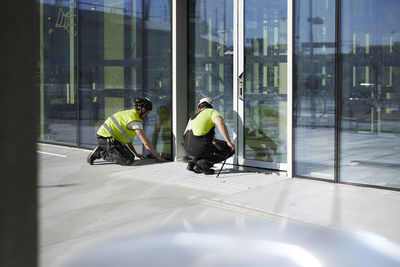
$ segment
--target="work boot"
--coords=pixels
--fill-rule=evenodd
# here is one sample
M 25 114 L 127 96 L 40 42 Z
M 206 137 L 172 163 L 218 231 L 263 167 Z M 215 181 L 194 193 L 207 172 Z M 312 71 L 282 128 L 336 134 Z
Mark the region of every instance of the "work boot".
M 195 163 L 191 162 L 189 162 L 186 168 L 186 169 L 190 171 L 194 171 L 194 169 Z
M 100 154 L 101 149 L 100 146 L 96 146 L 92 152 L 87 156 L 87 162 L 91 165 L 93 165 L 94 160 L 101 158 L 101 152 Z
M 193 169 L 194 172 L 197 173 L 203 173 L 207 175 L 211 175 L 216 173 L 215 172 L 214 170 L 210 168 L 204 169 L 200 167 L 197 165 L 195 165 Z

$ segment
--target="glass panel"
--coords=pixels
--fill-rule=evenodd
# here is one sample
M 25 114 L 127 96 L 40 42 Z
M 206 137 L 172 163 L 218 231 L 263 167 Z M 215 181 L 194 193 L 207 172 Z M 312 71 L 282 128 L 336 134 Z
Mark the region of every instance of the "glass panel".
M 71 145 L 76 145 L 76 80 L 75 76 L 76 58 L 76 50 L 75 45 L 77 33 L 76 30 L 76 4 L 72 1 L 40 1 L 40 118 L 39 141 Z
M 400 164 L 399 158 L 400 150 L 400 35 L 399 27 L 400 21 L 398 14 L 400 2 L 395 0 L 352 0 L 350 1 L 342 1 L 342 49 L 341 53 L 342 61 L 342 76 L 341 119 L 340 176 L 342 181 L 400 188 L 400 182 L 399 178 Z
M 232 82 L 233 68 L 233 0 L 189 0 L 188 5 L 188 83 L 189 88 L 188 95 L 188 114 L 190 118 L 197 110 L 197 103 L 201 98 L 206 97 L 212 98 L 214 108 L 221 113 L 227 126 L 231 139 L 233 136 L 233 97 L 232 90 L 233 86 Z M 217 138 L 223 139 L 217 130 Z
M 245 84 L 244 97 L 245 105 L 244 118 L 245 158 L 262 161 L 282 163 L 286 163 L 286 129 L 287 123 L 286 119 L 287 99 L 287 1 L 269 1 L 245 0 L 245 38 Z
M 297 0 L 295 4 L 295 10 L 294 81 L 294 101 L 295 157 L 295 175 L 329 179 L 334 179 L 335 123 L 335 0 L 320 1 L 304 0 Z
M 116 111 L 131 108 L 133 96 L 147 96 L 153 101 L 154 111 L 145 119 L 145 132 L 151 138 L 157 150 L 168 158 L 172 158 L 171 124 L 171 0 L 96 0 L 82 1 L 68 0 L 62 1 L 42 0 L 40 4 L 40 115 L 40 141 L 90 147 L 96 144 L 96 132 L 104 119 Z M 138 138 L 134 143 L 141 153 L 141 143 Z M 77 124 L 79 124 L 79 145 L 77 138 Z M 79 120 L 77 120 L 77 105 L 79 105 Z
M 172 83 L 171 79 L 172 75 L 171 48 L 172 50 L 171 27 L 171 1 L 161 0 L 152 0 L 147 2 L 145 21 L 145 52 L 145 68 L 144 84 L 146 84 L 146 95 L 152 100 L 154 108 L 147 118 L 146 129 L 146 133 L 149 133 L 149 137 L 157 151 L 167 158 L 172 159 Z
M 86 1 L 79 4 L 79 49 L 80 115 L 80 125 L 81 145 L 88 146 L 96 144 L 96 132 L 105 119 L 116 111 L 131 108 L 131 99 L 135 96 L 142 96 L 142 50 L 142 1 L 129 1 L 106 0 L 104 1 Z M 140 148 L 140 141 L 135 139 L 135 143 Z

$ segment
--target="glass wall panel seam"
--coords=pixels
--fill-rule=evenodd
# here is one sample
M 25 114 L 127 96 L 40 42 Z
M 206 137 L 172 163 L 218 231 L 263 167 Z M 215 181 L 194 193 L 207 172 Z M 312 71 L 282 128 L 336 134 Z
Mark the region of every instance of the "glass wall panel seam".
M 75 71 L 76 69 L 75 76 L 76 76 L 75 80 L 76 84 L 75 89 L 76 87 L 75 101 L 76 109 L 75 107 L 76 113 L 76 145 L 77 147 L 81 147 L 80 128 L 80 88 L 80 79 L 79 75 L 80 67 L 79 46 L 79 39 L 80 35 L 79 28 L 79 20 L 78 22 L 79 14 L 79 0 L 77 0 L 76 5 L 76 13 L 75 11 L 76 17 L 75 15 L 76 22 L 75 20 L 76 25 L 75 30 L 76 28 L 75 53 L 75 60 L 76 64 Z
M 147 44 L 146 36 L 147 36 L 146 24 L 146 20 L 148 19 L 147 15 L 149 11 L 148 12 L 148 7 L 146 4 L 146 0 L 142 0 L 142 32 L 141 30 L 142 38 L 142 52 L 141 56 L 142 60 L 142 93 L 141 97 L 145 97 L 145 90 L 147 86 L 147 66 L 146 62 Z M 146 149 L 143 143 L 141 144 L 142 148 L 142 151 L 146 151 Z M 145 127 L 146 127 L 145 122 L 144 120 L 143 125 Z
M 340 108 L 339 104 L 341 100 L 341 88 L 342 84 L 340 80 L 342 76 L 341 67 L 340 69 L 341 63 L 341 0 L 336 0 L 335 7 L 336 5 L 336 10 L 335 15 L 336 13 L 335 22 L 336 27 L 335 30 L 335 106 L 335 141 L 334 150 L 335 148 L 334 155 L 334 181 L 339 184 L 340 181 L 340 166 L 339 162 L 340 158 Z
M 288 46 L 287 51 L 287 65 L 288 63 L 287 72 L 287 120 L 287 130 L 288 134 L 287 139 L 287 165 L 288 163 L 287 172 L 287 178 L 293 178 L 294 154 L 294 129 L 293 124 L 294 120 L 293 115 L 294 100 L 293 95 L 293 69 L 294 55 L 293 51 L 294 45 L 294 0 L 288 0 L 287 15 L 288 19 L 287 24 L 287 42 Z

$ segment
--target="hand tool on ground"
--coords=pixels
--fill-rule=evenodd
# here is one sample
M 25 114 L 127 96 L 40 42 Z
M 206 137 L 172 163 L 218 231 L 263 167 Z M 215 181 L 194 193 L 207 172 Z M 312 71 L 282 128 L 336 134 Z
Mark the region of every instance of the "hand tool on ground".
M 223 168 L 226 161 L 226 159 L 225 159 L 221 167 L 221 168 L 218 173 L 216 177 L 217 179 L 220 174 Z

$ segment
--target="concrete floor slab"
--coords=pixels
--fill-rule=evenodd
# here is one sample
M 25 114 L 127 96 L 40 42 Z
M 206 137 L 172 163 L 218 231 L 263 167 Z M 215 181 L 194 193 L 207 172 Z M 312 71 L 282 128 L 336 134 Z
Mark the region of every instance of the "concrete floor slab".
M 231 166 L 227 166 L 219 178 L 193 173 L 185 170 L 186 164 L 177 162 L 158 164 L 150 161 L 127 167 L 104 162 L 91 166 L 85 162 L 89 151 L 52 145 L 38 144 L 39 162 L 39 183 L 38 187 L 40 199 L 40 266 L 60 266 L 84 248 L 116 237 L 137 235 L 144 236 L 165 229 L 177 229 L 181 231 L 194 232 L 204 226 L 211 227 L 227 222 L 234 225 L 235 232 L 239 229 L 243 229 L 254 219 L 267 225 L 273 220 L 281 230 L 289 223 L 298 223 L 316 227 L 368 233 L 400 244 L 400 232 L 397 226 L 400 216 L 400 192 L 300 179 L 287 179 L 283 175 L 269 174 L 247 170 L 238 170 Z M 309 234 L 315 236 L 313 229 Z

